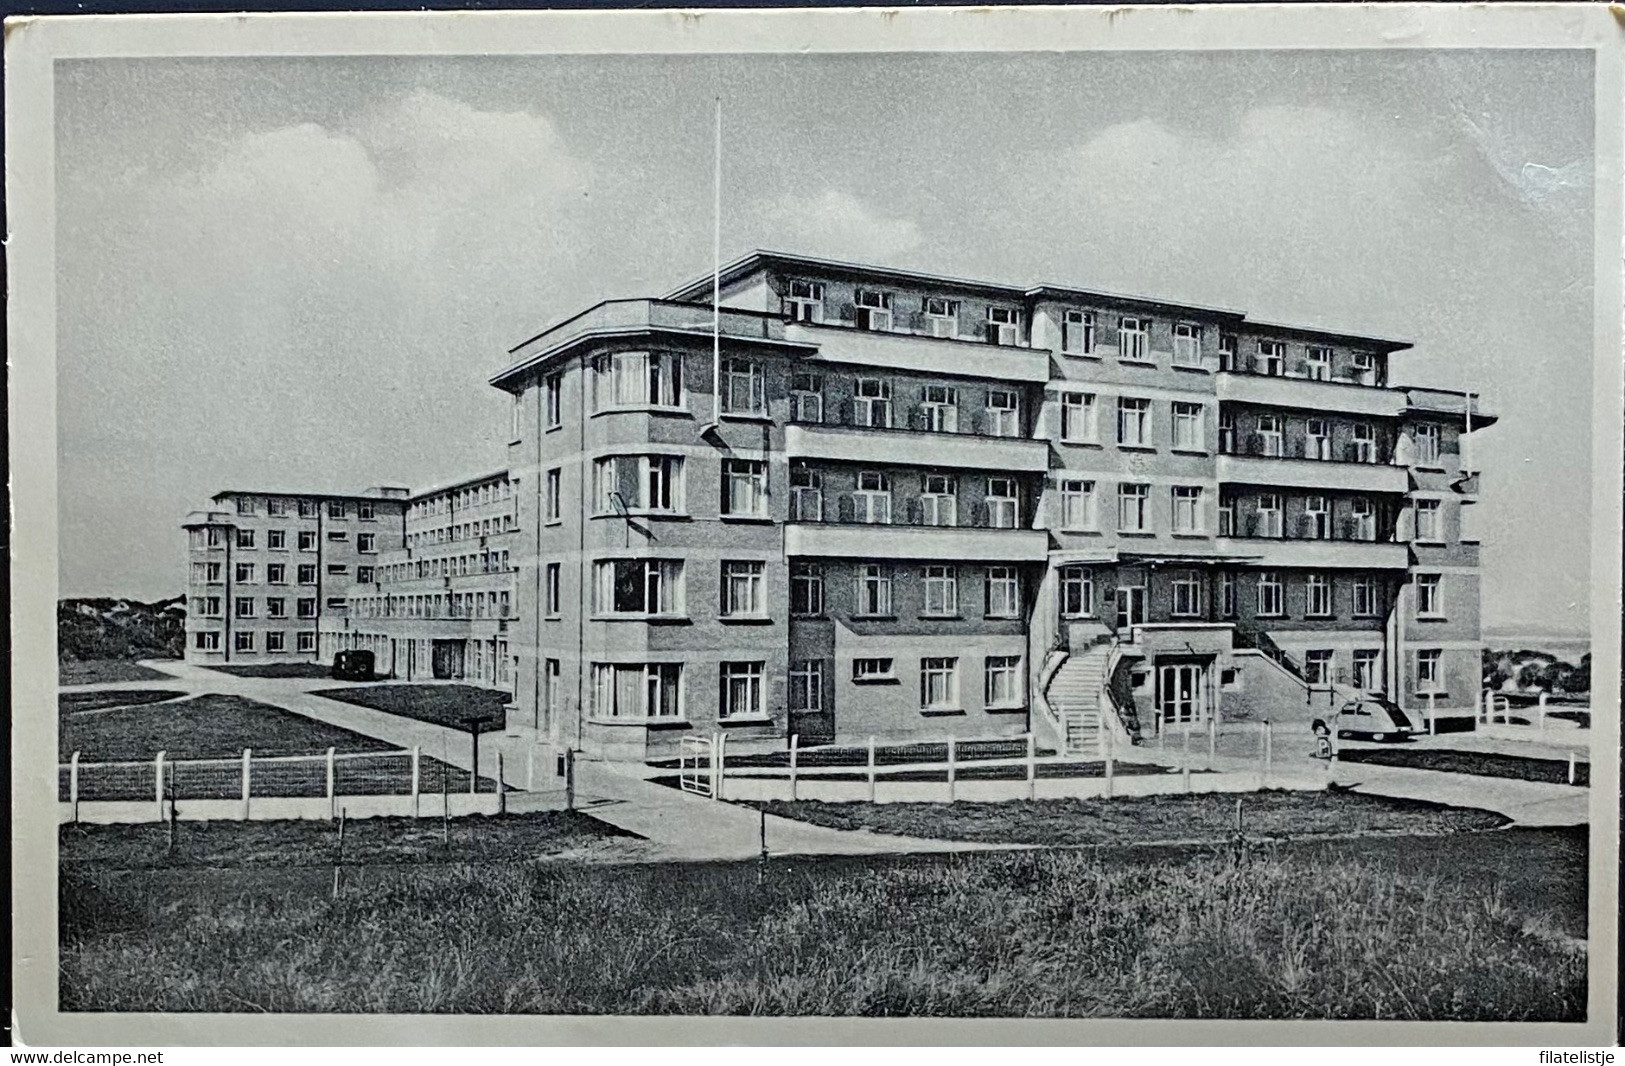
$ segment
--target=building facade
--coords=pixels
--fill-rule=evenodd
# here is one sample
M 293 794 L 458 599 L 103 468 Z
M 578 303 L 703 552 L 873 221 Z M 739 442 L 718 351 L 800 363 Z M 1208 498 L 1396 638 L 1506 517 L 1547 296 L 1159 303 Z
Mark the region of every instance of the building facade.
M 331 633 L 341 630 L 349 611 L 348 590 L 356 580 L 372 581 L 380 558 L 403 546 L 406 489 L 380 487 L 356 495 L 286 494 L 232 490 L 215 494 L 209 508 L 192 513 L 183 524 L 188 536 L 186 660 L 205 665 L 313 661 L 330 656 Z
M 637 758 L 670 751 L 680 736 L 721 731 L 754 743 L 1019 734 L 1033 728 L 1074 747 L 1107 730 L 1132 735 L 1209 720 L 1313 713 L 1317 694 L 1384 693 L 1412 713 L 1469 721 L 1479 688 L 1478 547 L 1470 533 L 1477 472 L 1466 456 L 1471 432 L 1494 422 L 1464 394 L 1392 384 L 1389 361 L 1406 343 L 1250 320 L 1243 313 L 1055 286 L 1015 287 L 758 252 L 725 268 L 714 340 L 709 277 L 657 299 L 604 302 L 519 345 L 491 383 L 513 396 L 509 467 L 515 490 L 512 726 L 603 754 Z

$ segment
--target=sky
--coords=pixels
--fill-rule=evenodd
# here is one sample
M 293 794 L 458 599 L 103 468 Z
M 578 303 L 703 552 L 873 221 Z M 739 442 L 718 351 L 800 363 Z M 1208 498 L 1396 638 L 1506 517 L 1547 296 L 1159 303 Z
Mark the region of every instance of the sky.
M 711 269 L 712 100 L 724 100 L 723 257 L 763 247 L 1020 284 L 1049 282 L 1243 309 L 1255 318 L 1408 339 L 1417 347 L 1393 359 L 1394 382 L 1476 390 L 1501 421 L 1477 436 L 1486 626 L 1583 630 L 1588 622 L 1593 251 L 1591 63 L 1587 52 L 1494 50 L 660 56 L 258 57 L 60 61 L 56 67 L 60 595 L 174 596 L 185 587 L 183 516 L 223 488 L 348 492 L 383 483 L 421 488 L 501 466 L 505 404 L 485 382 L 513 345 L 600 299 L 660 294 Z

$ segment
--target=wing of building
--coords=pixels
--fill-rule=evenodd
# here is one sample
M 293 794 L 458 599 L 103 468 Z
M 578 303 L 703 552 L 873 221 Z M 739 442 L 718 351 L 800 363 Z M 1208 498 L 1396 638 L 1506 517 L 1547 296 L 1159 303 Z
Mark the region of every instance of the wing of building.
M 247 493 L 222 494 L 234 507 L 193 519 L 192 653 L 207 661 L 368 648 L 395 677 L 463 677 L 513 691 L 509 726 L 598 754 L 639 759 L 674 751 L 680 736 L 724 731 L 748 744 L 1015 735 L 1031 730 L 1068 750 L 1089 750 L 1107 730 L 1126 741 L 1218 717 L 1304 722 L 1360 692 L 1382 693 L 1419 717 L 1470 725 L 1480 688 L 1479 550 L 1469 520 L 1479 490 L 1470 434 L 1495 422 L 1464 393 L 1394 384 L 1389 362 L 1409 344 L 1331 330 L 1256 322 L 1242 312 L 1054 285 L 1012 286 L 758 251 L 723 269 L 715 358 L 710 276 L 656 298 L 602 302 L 518 345 L 489 383 L 513 396 L 507 470 L 425 493 L 344 498 L 393 523 L 367 563 L 336 555 L 302 565 L 358 567 L 347 585 L 314 592 L 319 636 L 267 649 L 269 602 L 238 575 L 249 551 L 269 563 L 269 516 L 235 514 Z

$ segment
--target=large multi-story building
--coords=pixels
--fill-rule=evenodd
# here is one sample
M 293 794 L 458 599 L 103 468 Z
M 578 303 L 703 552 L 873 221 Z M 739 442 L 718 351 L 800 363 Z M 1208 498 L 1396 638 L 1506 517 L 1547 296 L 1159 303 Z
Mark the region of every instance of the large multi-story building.
M 188 531 L 187 659 L 204 664 L 315 661 L 342 628 L 348 611 L 348 590 L 355 581 L 372 581 L 379 558 L 402 547 L 407 489 L 383 487 L 352 495 L 275 493 L 229 490 L 214 495 L 211 508 L 191 513 L 182 525 Z
M 1406 343 L 1251 320 L 1241 312 L 1058 286 L 1016 287 L 758 251 L 724 268 L 714 335 L 710 276 L 658 298 L 603 302 L 520 344 L 491 382 L 514 397 L 509 466 L 516 485 L 512 725 L 602 754 L 638 757 L 671 749 L 677 737 L 720 730 L 756 742 L 1015 733 L 1046 729 L 1067 745 L 1085 744 L 1102 728 L 1131 733 L 1181 722 L 1301 714 L 1316 691 L 1381 691 L 1409 710 L 1469 720 L 1480 685 L 1477 546 L 1464 522 L 1478 491 L 1467 434 L 1494 421 L 1465 394 L 1391 384 L 1389 361 Z

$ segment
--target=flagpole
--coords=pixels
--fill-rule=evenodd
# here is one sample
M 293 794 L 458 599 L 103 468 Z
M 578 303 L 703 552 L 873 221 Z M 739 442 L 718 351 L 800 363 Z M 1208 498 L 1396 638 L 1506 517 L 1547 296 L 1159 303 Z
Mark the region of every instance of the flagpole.
M 722 104 L 719 96 L 715 104 L 713 235 L 713 418 L 713 424 L 720 422 L 721 402 L 720 340 L 720 292 L 721 236 L 720 230 L 722 143 Z

